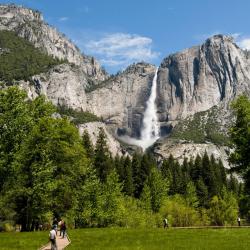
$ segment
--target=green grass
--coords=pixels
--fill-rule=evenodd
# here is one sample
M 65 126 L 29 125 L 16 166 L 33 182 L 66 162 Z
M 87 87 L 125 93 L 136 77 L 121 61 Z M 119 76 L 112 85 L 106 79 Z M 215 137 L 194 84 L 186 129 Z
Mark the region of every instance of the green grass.
M 168 250 L 180 250 L 184 249 L 189 250 L 206 250 L 210 249 L 215 250 L 245 250 L 249 249 L 250 243 L 250 228 L 232 229 L 170 229 L 166 230 L 160 229 L 136 229 L 114 228 L 107 228 L 103 229 L 88 229 L 70 230 L 69 235 L 72 243 L 67 248 L 67 250 L 78 250 L 85 249 L 92 250 L 96 249 L 109 250 L 115 249 L 122 250 L 144 249 L 149 250 L 157 250 L 161 249 Z M 21 249 L 26 250 L 33 249 L 37 249 L 42 245 L 46 243 L 48 236 L 48 232 L 37 232 L 33 233 L 0 233 L 0 250 L 10 250 Z
M 0 250 L 15 250 L 19 249 L 28 250 L 35 250 L 37 249 L 46 243 L 46 241 L 48 242 L 49 233 L 46 231 L 44 232 L 23 233 L 0 233 Z
M 223 249 L 228 250 L 232 249 L 241 250 L 249 249 L 250 243 L 250 229 L 171 229 L 167 230 L 159 229 L 147 229 L 149 230 L 141 229 L 111 229 L 90 229 L 74 230 L 69 232 L 72 243 L 67 249 L 69 250 L 90 249 L 88 250 L 97 249 L 105 249 L 109 250 L 116 249 L 142 249 L 155 250 L 162 249 L 166 250 L 171 249 L 185 249 L 189 250 L 208 249 L 218 250 Z

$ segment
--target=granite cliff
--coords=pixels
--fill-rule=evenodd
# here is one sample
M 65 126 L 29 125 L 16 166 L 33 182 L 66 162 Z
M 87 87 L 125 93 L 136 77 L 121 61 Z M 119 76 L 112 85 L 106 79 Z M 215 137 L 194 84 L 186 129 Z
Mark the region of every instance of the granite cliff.
M 167 156 L 171 153 L 177 157 L 190 156 L 195 152 L 201 153 L 201 151 L 215 152 L 214 148 L 220 154 L 224 141 L 220 144 L 221 136 L 226 136 L 226 130 L 232 118 L 230 108 L 230 102 L 238 95 L 242 93 L 250 95 L 250 57 L 248 52 L 241 49 L 234 43 L 233 38 L 223 35 L 216 35 L 206 40 L 202 45 L 193 47 L 168 56 L 161 63 L 158 71 L 157 92 L 157 113 L 161 128 L 161 139 L 155 144 L 153 151 L 161 157 Z M 116 152 L 120 150 L 115 137 L 122 135 L 128 135 L 136 138 L 140 138 L 140 130 L 147 100 L 149 96 L 156 67 L 146 63 L 133 64 L 123 71 L 113 76 L 109 76 L 102 68 L 95 58 L 85 55 L 68 39 L 54 28 L 45 23 L 40 12 L 13 5 L 0 5 L 0 30 L 9 30 L 22 37 L 46 53 L 62 60 L 62 64 L 52 67 L 46 72 L 35 75 L 28 81 L 19 81 L 20 86 L 26 89 L 31 98 L 44 93 L 55 105 L 66 106 L 77 110 L 88 111 L 102 118 L 103 124 L 96 123 L 92 125 L 80 126 L 92 131 L 92 135 L 96 136 L 92 130 L 98 125 L 104 126 L 109 134 L 109 140 Z M 190 130 L 197 127 L 195 132 Z M 5 52 L 5 47 L 0 49 Z

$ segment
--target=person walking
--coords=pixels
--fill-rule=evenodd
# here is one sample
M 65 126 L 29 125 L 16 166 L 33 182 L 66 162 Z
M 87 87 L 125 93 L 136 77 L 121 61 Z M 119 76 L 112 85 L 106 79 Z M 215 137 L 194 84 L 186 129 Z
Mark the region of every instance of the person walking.
M 51 250 L 57 250 L 56 235 L 56 230 L 54 225 L 52 228 L 52 229 L 49 234 L 49 239 L 51 243 Z
M 166 217 L 163 221 L 164 230 L 166 228 L 168 228 L 168 221 Z
M 237 219 L 238 225 L 238 226 L 242 226 L 239 224 L 241 224 L 241 220 L 239 215 Z
M 56 217 L 53 222 L 53 227 L 55 228 L 56 234 L 57 236 L 58 225 L 58 221 Z
M 61 226 L 63 222 L 63 220 L 60 220 L 58 224 L 58 225 L 60 232 L 59 236 L 63 235 L 62 234 Z
M 66 233 L 66 223 L 63 221 L 61 225 L 62 237 L 63 239 L 65 237 Z

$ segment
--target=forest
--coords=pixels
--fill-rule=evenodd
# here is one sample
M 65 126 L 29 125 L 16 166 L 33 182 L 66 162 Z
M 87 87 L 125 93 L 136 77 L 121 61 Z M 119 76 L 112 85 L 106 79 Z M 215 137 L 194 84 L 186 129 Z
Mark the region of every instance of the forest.
M 244 96 L 239 97 L 232 105 L 236 118 L 235 122 L 229 130 L 232 150 L 229 159 L 233 166 L 230 170 L 225 168 L 221 160 L 207 154 L 199 155 L 192 159 L 185 159 L 181 164 L 170 155 L 168 159 L 158 160 L 149 152 L 142 153 L 136 152 L 131 156 L 126 154 L 113 157 L 108 148 L 105 132 L 100 127 L 96 145 L 94 146 L 87 131 L 80 136 L 76 125 L 65 116 L 59 117 L 54 115 L 58 110 L 44 96 L 40 96 L 33 100 L 29 100 L 25 92 L 16 87 L 0 90 L 0 230 L 10 230 L 16 224 L 20 224 L 23 231 L 33 231 L 35 223 L 41 223 L 45 226 L 49 224 L 54 217 L 63 218 L 70 227 L 78 228 L 89 227 L 108 227 L 112 226 L 136 228 L 141 227 L 161 227 L 164 218 L 168 219 L 170 226 L 221 225 L 233 225 L 237 223 L 237 216 L 243 217 L 247 222 L 250 218 L 249 204 L 250 176 L 250 132 L 249 128 L 250 116 L 250 100 Z
M 25 39 L 17 36 L 14 32 L 10 31 L 2 30 L 0 32 L 0 80 L 10 85 L 16 80 L 30 80 L 32 76 L 48 71 L 53 66 L 61 64 L 65 62 L 65 60 L 60 60 L 49 55 L 40 49 L 39 48 L 35 48 L 33 44 L 29 42 Z

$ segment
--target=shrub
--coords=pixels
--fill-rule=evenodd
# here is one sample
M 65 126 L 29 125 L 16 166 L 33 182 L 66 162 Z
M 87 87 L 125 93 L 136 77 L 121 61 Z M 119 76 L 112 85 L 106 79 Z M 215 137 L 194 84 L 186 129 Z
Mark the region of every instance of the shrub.
M 166 200 L 164 204 L 161 208 L 160 211 L 161 216 L 162 214 L 162 218 L 168 218 L 170 226 L 179 227 L 192 226 L 200 224 L 199 215 L 199 214 L 194 208 L 187 205 L 185 199 L 179 195 L 176 195 Z

